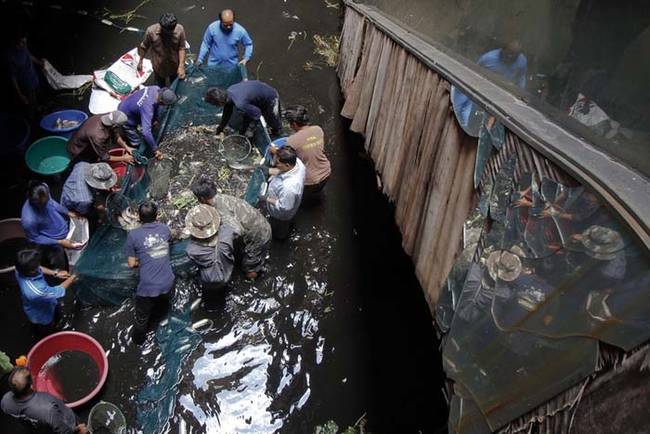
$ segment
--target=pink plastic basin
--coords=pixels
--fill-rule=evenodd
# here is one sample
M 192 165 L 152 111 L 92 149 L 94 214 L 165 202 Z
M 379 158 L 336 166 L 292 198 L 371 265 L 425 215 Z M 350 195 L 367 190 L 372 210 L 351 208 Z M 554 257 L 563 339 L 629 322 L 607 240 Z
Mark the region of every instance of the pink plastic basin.
M 92 337 L 83 333 L 72 331 L 65 331 L 50 335 L 37 343 L 30 351 L 28 355 L 28 364 L 34 382 L 33 386 L 35 390 L 42 392 L 47 392 L 58 398 L 63 399 L 48 377 L 43 378 L 38 375 L 42 367 L 51 357 L 60 352 L 74 350 L 83 352 L 89 355 L 98 367 L 99 375 L 99 380 L 97 385 L 88 395 L 81 399 L 70 403 L 66 403 L 67 407 L 74 408 L 80 406 L 86 403 L 96 396 L 103 386 L 106 380 L 108 373 L 108 361 L 105 352 L 99 343 Z

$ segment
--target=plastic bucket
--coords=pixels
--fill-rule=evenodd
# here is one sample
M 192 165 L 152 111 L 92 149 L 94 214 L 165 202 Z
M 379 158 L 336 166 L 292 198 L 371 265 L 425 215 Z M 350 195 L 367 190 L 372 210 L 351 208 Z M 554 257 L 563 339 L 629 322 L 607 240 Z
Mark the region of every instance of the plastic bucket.
M 28 365 L 34 382 L 33 386 L 36 391 L 47 392 L 57 397 L 61 398 L 48 380 L 41 377 L 39 373 L 44 364 L 53 356 L 60 352 L 74 350 L 83 352 L 89 355 L 93 360 L 97 366 L 99 371 L 99 380 L 97 386 L 87 395 L 79 400 L 65 404 L 72 409 L 86 403 L 99 393 L 105 382 L 108 374 L 108 361 L 104 350 L 98 342 L 90 336 L 83 333 L 72 331 L 65 331 L 50 335 L 37 343 L 30 351 L 28 355 Z
M 41 175 L 54 175 L 63 172 L 68 166 L 71 159 L 66 148 L 67 139 L 59 136 L 48 136 L 35 141 L 28 149 L 25 155 L 25 161 L 30 170 Z
M 49 114 L 42 118 L 40 123 L 40 127 L 47 132 L 52 134 L 69 138 L 81 125 L 88 117 L 87 113 L 77 110 L 62 110 Z M 57 124 L 59 120 L 64 122 L 67 121 L 71 121 L 76 122 L 76 125 L 69 127 L 58 127 Z

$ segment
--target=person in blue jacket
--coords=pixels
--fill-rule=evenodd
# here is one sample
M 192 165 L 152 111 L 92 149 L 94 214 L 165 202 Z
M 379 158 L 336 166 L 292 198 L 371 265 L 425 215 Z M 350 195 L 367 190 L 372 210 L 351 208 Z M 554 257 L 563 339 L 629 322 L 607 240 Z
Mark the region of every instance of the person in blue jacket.
M 234 66 L 239 63 L 245 65 L 250 59 L 253 53 L 253 41 L 244 27 L 235 22 L 235 13 L 230 9 L 225 9 L 219 15 L 219 20 L 212 23 L 206 29 L 196 62 L 199 67 L 204 61 L 207 54 L 208 57 L 207 62 L 208 66 Z M 240 61 L 239 54 L 239 47 L 240 43 L 244 49 L 243 57 Z
M 141 132 L 147 147 L 156 158 L 162 159 L 163 155 L 158 149 L 158 145 L 153 135 L 152 130 L 154 124 L 159 118 L 161 106 L 165 106 L 172 105 L 177 99 L 176 95 L 170 88 L 161 88 L 157 86 L 146 86 L 130 95 L 119 104 L 118 110 L 124 113 L 127 117 L 127 122 L 123 125 L 123 129 L 131 146 L 137 148 L 139 147 L 141 140 L 138 130 L 138 126 L 140 126 Z
M 278 138 L 282 132 L 282 125 L 281 121 L 279 95 L 276 89 L 267 84 L 257 80 L 248 80 L 232 85 L 226 90 L 215 87 L 208 90 L 203 100 L 209 103 L 223 108 L 221 121 L 216 131 L 217 135 L 221 134 L 227 125 L 235 108 L 241 111 L 244 117 L 239 133 L 244 134 L 252 121 L 259 121 L 262 115 L 271 129 L 271 135 Z
M 28 189 L 28 196 L 22 208 L 21 215 L 21 221 L 27 240 L 38 245 L 48 265 L 57 268 L 66 268 L 66 258 L 64 249 L 80 249 L 83 245 L 66 239 L 69 229 L 68 218 L 77 216 L 74 212 L 70 211 L 51 198 L 49 188 L 45 183 L 37 181 L 30 181 Z
M 76 280 L 76 275 L 71 275 L 66 271 L 52 270 L 41 266 L 41 254 L 37 247 L 29 247 L 18 251 L 16 259 L 16 278 L 21 292 L 23 309 L 28 319 L 39 336 L 47 335 L 53 332 L 58 306 L 58 299 L 63 298 L 67 290 Z M 45 275 L 65 280 L 60 285 L 50 286 L 45 280 Z

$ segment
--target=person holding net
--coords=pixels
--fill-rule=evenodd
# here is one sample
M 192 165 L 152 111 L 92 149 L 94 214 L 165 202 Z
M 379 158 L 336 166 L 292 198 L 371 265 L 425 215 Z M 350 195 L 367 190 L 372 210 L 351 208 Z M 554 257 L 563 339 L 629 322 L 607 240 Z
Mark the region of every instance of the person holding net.
M 253 122 L 259 122 L 262 115 L 271 130 L 271 137 L 279 137 L 282 133 L 282 125 L 280 115 L 280 106 L 279 95 L 276 89 L 267 84 L 257 80 L 248 80 L 230 86 L 227 90 L 217 87 L 209 88 L 204 98 L 205 101 L 218 107 L 223 107 L 223 111 L 221 121 L 216 130 L 217 135 L 222 134 L 228 124 L 235 109 L 243 113 L 243 121 L 238 132 L 243 135 L 247 132 L 249 125 Z
M 133 93 L 119 103 L 118 110 L 126 114 L 127 120 L 123 125 L 123 129 L 131 146 L 137 149 L 142 141 L 138 129 L 139 127 L 149 152 L 158 159 L 162 159 L 163 155 L 158 148 L 158 144 L 153 135 L 152 129 L 159 119 L 161 108 L 175 103 L 177 99 L 176 95 L 170 88 L 161 88 L 157 86 L 147 86 Z
M 215 181 L 205 176 L 201 176 L 190 188 L 200 203 L 214 207 L 217 211 L 222 223 L 232 227 L 238 242 L 242 244 L 241 252 L 236 253 L 241 256 L 242 268 L 248 279 L 255 279 L 262 269 L 269 250 L 272 230 L 269 224 L 260 211 L 253 207 L 244 200 L 229 195 L 217 193 L 217 185 Z

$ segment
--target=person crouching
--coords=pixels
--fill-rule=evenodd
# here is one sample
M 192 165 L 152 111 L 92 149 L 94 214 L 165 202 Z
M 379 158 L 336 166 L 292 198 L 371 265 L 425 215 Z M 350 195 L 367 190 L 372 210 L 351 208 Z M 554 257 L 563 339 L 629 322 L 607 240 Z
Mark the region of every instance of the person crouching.
M 186 227 L 190 234 L 190 240 L 186 250 L 187 256 L 198 266 L 204 301 L 207 307 L 214 306 L 216 299 L 229 282 L 235 265 L 234 246 L 234 241 L 236 234 L 236 229 L 232 226 L 222 222 L 219 214 L 214 207 L 204 204 L 200 204 L 191 209 L 186 216 Z

